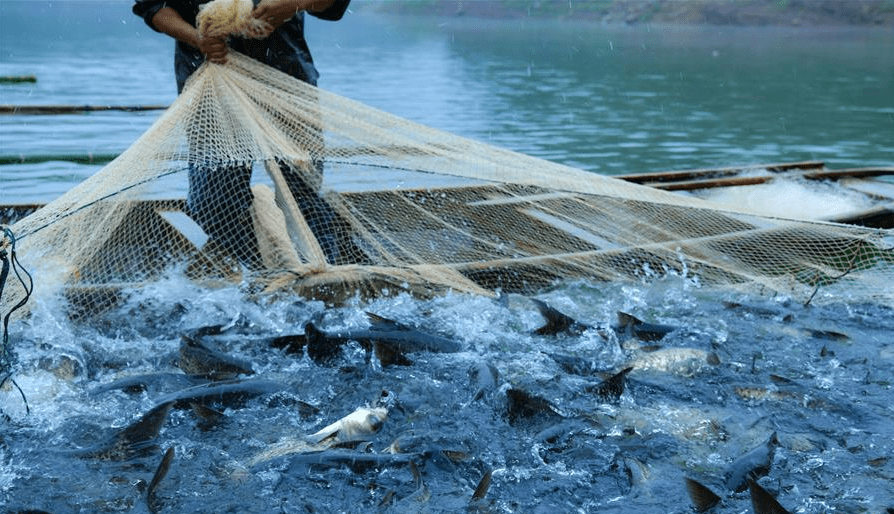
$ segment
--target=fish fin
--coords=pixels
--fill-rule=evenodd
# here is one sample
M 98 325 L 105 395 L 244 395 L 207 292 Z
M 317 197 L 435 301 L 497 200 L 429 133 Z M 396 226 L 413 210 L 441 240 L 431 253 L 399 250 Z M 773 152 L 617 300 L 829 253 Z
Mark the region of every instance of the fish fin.
M 538 299 L 532 298 L 533 303 L 536 305 L 541 315 L 546 319 L 546 323 L 542 326 L 534 330 L 534 333 L 538 335 L 556 335 L 562 332 L 572 333 L 573 332 L 577 333 L 582 332 L 589 328 L 570 317 Z
M 593 390 L 594 393 L 608 400 L 617 401 L 623 393 L 625 386 L 625 378 L 628 373 L 633 370 L 633 367 L 628 367 L 601 382 Z
M 628 313 L 621 311 L 617 311 L 617 315 L 618 325 L 620 329 L 626 329 L 634 327 L 643 324 L 643 321 L 636 317 Z
M 719 503 L 721 498 L 706 486 L 695 480 L 684 476 L 686 487 L 690 498 L 696 511 L 700 513 L 705 512 L 712 508 Z
M 390 319 L 368 311 L 365 311 L 366 316 L 367 316 L 371 323 L 395 324 L 396 322 Z
M 773 496 L 754 481 L 749 478 L 748 483 L 752 504 L 754 514 L 790 514 L 784 507 L 783 508 Z
M 174 402 L 165 402 L 151 409 L 135 422 L 122 430 L 116 435 L 116 439 L 122 442 L 130 449 L 140 449 L 157 437 L 167 418 L 167 416 Z
M 412 328 L 396 321 L 376 314 L 371 312 L 365 311 L 365 313 L 372 325 L 372 329 L 402 330 L 412 330 Z
M 205 326 L 190 330 L 187 332 L 190 337 L 197 339 L 207 336 L 211 336 L 218 335 L 222 334 L 224 330 L 224 325 L 213 325 L 209 326 Z

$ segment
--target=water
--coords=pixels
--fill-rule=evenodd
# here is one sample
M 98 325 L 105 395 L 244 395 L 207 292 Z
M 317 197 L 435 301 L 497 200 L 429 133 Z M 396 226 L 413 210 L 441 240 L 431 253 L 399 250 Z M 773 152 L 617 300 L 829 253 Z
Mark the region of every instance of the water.
M 894 163 L 894 72 L 894 31 L 888 28 L 826 29 L 679 27 L 618 27 L 552 22 L 383 17 L 351 13 L 339 23 L 308 20 L 309 39 L 321 74 L 321 86 L 390 112 L 461 135 L 599 173 L 611 174 L 817 159 L 835 168 L 883 165 Z M 171 40 L 153 32 L 130 12 L 130 2 L 51 2 L 6 0 L 0 7 L 0 75 L 37 75 L 37 84 L 0 84 L 3 104 L 157 105 L 170 103 L 175 97 Z M 46 155 L 113 155 L 128 147 L 158 116 L 158 111 L 138 114 L 96 113 L 84 116 L 4 116 L 0 122 L 0 159 Z M 21 202 L 47 202 L 99 167 L 54 162 L 47 165 L 0 166 L 4 197 Z
M 72 324 L 60 298 L 33 298 L 31 317 L 10 326 L 19 364 L 15 378 L 27 396 L 31 414 L 12 387 L 0 391 L 0 405 L 7 418 L 0 433 L 0 504 L 13 510 L 172 512 L 453 512 L 465 510 L 480 479 L 490 469 L 493 478 L 480 509 L 491 512 L 691 512 L 682 477 L 698 478 L 725 498 L 716 512 L 749 512 L 748 495 L 722 491 L 722 474 L 729 463 L 777 432 L 781 441 L 764 484 L 790 512 L 881 512 L 894 505 L 893 429 L 894 317 L 890 303 L 853 301 L 845 287 L 820 289 L 814 299 L 717 291 L 700 285 L 694 277 L 671 276 L 637 284 L 561 283 L 538 297 L 594 328 L 570 337 L 532 335 L 544 320 L 530 302 L 452 295 L 424 301 L 401 296 L 334 307 L 288 297 L 256 299 L 235 288 L 203 289 L 175 274 L 134 293 L 119 310 Z M 888 165 L 894 162 L 893 37 L 890 29 L 830 30 L 609 27 L 527 21 L 504 22 L 370 17 L 357 14 L 335 24 L 308 22 L 323 87 L 402 116 L 476 139 L 601 173 L 615 173 L 821 158 L 834 167 Z M 175 98 L 170 42 L 129 14 L 129 2 L 0 2 L 0 75 L 36 74 L 37 84 L 0 85 L 3 104 L 167 104 Z M 216 323 L 232 327 L 207 343 L 250 362 L 257 380 L 275 381 L 283 390 L 240 403 L 213 405 L 224 417 L 215 425 L 188 408 L 172 410 L 153 448 L 122 462 L 73 455 L 133 421 L 184 385 L 170 376 L 139 392 L 97 391 L 119 378 L 144 373 L 179 373 L 176 363 L 182 333 Z M 353 344 L 328 365 L 269 347 L 270 336 L 303 333 L 304 324 L 315 318 L 326 329 L 365 328 L 367 310 L 454 339 L 462 345 L 459 353 L 410 355 L 413 365 L 384 367 Z M 0 155 L 112 155 L 128 147 L 158 116 L 152 113 L 0 117 Z M 312 465 L 293 454 L 249 467 L 245 463 L 283 439 L 309 434 L 381 396 L 383 389 L 392 394 L 388 419 L 366 444 L 331 451 L 329 458 L 349 452 L 380 455 L 397 439 L 415 465 L 385 460 L 372 467 Z M 0 203 L 47 202 L 99 168 L 59 161 L 0 165 Z M 617 403 L 586 391 L 605 376 L 651 354 L 636 347 L 655 344 L 668 351 L 719 358 L 676 361 L 663 369 L 635 369 Z M 618 310 L 678 328 L 656 343 L 632 341 L 612 330 Z M 512 387 L 546 399 L 556 408 L 529 419 L 510 420 L 508 400 Z M 148 502 L 148 485 L 165 449 L 174 448 L 174 461 Z M 476 400 L 481 382 L 469 372 L 491 364 L 500 377 Z M 558 361 L 569 356 L 586 362 L 593 375 L 563 368 Z

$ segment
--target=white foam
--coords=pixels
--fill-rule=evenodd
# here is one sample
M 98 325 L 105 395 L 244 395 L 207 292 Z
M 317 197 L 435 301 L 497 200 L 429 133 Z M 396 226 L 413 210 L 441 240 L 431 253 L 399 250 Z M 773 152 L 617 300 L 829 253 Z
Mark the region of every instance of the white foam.
M 844 214 L 869 209 L 875 204 L 868 196 L 840 186 L 836 183 L 824 181 L 812 181 L 782 178 L 776 178 L 766 183 L 755 185 L 708 189 L 693 194 L 702 198 L 718 203 L 735 210 L 745 210 L 771 216 L 794 219 L 811 220 L 831 219 Z

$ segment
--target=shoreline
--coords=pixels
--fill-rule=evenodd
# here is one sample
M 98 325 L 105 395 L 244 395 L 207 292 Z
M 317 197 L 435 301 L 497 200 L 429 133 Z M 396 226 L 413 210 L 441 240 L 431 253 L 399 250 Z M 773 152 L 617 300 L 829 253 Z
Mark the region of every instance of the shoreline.
M 632 25 L 653 23 L 664 24 L 726 26 L 850 27 L 894 27 L 894 0 L 586 0 L 412 0 L 368 0 L 357 10 L 400 15 L 422 15 L 452 18 L 522 19 L 527 18 L 563 20 Z

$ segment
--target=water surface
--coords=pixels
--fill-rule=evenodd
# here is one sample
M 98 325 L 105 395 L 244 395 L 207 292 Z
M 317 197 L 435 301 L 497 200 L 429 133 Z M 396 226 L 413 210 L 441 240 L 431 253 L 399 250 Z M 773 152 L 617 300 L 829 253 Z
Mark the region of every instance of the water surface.
M 885 28 L 823 29 L 704 27 L 616 26 L 536 20 L 504 21 L 374 16 L 360 11 L 337 23 L 308 19 L 308 37 L 321 73 L 320 86 L 398 115 L 471 138 L 598 173 L 613 174 L 817 159 L 837 168 L 894 164 L 894 72 L 894 31 Z M 11 0 L 2 3 L 0 75 L 37 75 L 37 84 L 0 84 L 3 104 L 165 105 L 175 98 L 171 41 L 131 14 L 129 2 L 74 1 L 53 3 Z M 7 162 L 19 156 L 113 155 L 133 144 L 159 113 L 110 113 L 75 116 L 4 116 L 0 121 L 0 156 Z M 5 196 L 24 202 L 47 202 L 99 167 L 53 163 L 44 174 L 28 165 L 0 165 Z

